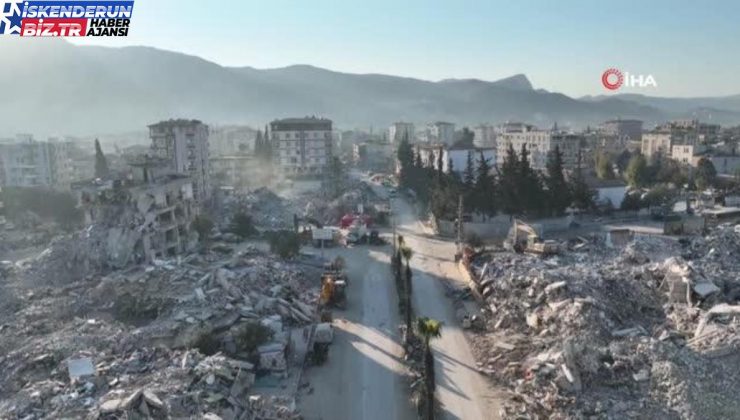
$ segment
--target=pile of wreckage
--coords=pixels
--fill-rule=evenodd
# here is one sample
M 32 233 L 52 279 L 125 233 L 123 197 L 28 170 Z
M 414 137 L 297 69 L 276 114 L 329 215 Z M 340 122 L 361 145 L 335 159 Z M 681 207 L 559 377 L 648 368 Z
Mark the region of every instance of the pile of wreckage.
M 255 225 L 261 229 L 270 230 L 293 229 L 293 215 L 296 211 L 291 202 L 279 196 L 268 188 L 262 187 L 245 194 L 236 194 L 224 198 L 223 207 L 224 207 L 225 223 L 221 228 L 224 231 L 228 230 L 228 225 L 232 217 L 238 213 L 243 212 L 251 216 Z
M 507 385 L 512 393 L 512 402 L 504 408 L 503 418 L 645 418 L 682 419 L 737 418 L 740 408 L 736 392 L 740 387 L 740 244 L 740 236 L 729 226 L 720 226 L 705 237 L 677 238 L 638 236 L 622 250 L 611 246 L 601 237 L 581 238 L 571 243 L 567 252 L 550 258 L 506 252 L 483 253 L 473 257 L 468 266 L 484 305 L 481 311 L 485 326 L 470 334 L 480 371 Z
M 4 316 L 0 330 L 3 338 L 0 348 L 0 418 L 39 419 L 66 418 L 181 418 L 234 419 L 293 419 L 299 416 L 291 392 L 265 395 L 254 391 L 255 381 L 269 376 L 279 383 L 302 364 L 294 337 L 306 334 L 316 318 L 315 305 L 319 287 L 309 280 L 318 276 L 311 267 L 284 261 L 252 248 L 229 254 L 192 254 L 175 261 L 157 261 L 151 265 L 135 266 L 104 275 L 91 273 L 63 285 L 51 280 L 44 286 L 35 280 L 30 288 L 24 278 L 27 273 L 37 276 L 37 272 L 27 267 L 16 268 L 3 286 L 16 297 L 12 307 L 0 308 Z M 43 259 L 59 252 L 53 247 Z

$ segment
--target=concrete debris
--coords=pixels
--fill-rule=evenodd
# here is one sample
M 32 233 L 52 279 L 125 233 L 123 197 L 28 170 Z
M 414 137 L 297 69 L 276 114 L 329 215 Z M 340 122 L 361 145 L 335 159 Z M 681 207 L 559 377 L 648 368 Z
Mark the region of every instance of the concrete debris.
M 85 357 L 87 358 L 72 359 L 68 360 L 67 363 L 68 372 L 70 380 L 75 380 L 83 377 L 95 375 L 95 367 L 93 366 L 92 359 Z
M 740 359 L 740 237 L 731 226 L 719 225 L 703 237 L 675 238 L 637 235 L 628 243 L 617 246 L 596 235 L 578 238 L 579 249 L 587 248 L 589 252 L 567 252 L 553 258 L 505 252 L 490 252 L 473 256 L 466 265 L 483 299 L 485 327 L 482 331 L 466 330 L 482 370 L 508 386 L 513 397 L 504 410 L 504 418 L 546 419 L 551 418 L 736 418 L 740 408 L 735 390 L 740 388 L 740 375 L 736 368 Z
M 295 262 L 287 262 L 250 246 L 219 245 L 233 249 L 230 253 L 203 252 L 117 270 L 102 263 L 108 256 L 101 250 L 84 255 L 90 249 L 72 236 L 54 241 L 45 253 L 23 265 L 4 281 L 0 302 L 3 339 L 0 344 L 0 418 L 211 418 L 234 419 L 293 419 L 299 417 L 286 377 L 304 364 L 295 354 L 291 331 L 315 323 L 320 269 Z M 261 377 L 286 387 L 285 395 L 262 396 L 257 385 Z M 79 274 L 66 274 L 70 268 L 79 266 Z

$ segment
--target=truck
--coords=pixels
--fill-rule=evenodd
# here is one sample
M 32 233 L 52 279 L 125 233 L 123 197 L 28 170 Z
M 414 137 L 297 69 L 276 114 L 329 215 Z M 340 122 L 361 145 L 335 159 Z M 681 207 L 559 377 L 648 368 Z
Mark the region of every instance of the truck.
M 528 253 L 534 253 L 544 255 L 554 255 L 560 253 L 559 245 L 556 241 L 550 240 L 542 240 L 534 228 L 530 225 L 518 219 L 514 219 L 513 223 L 506 240 L 504 242 L 504 247 L 509 250 L 519 253 L 527 252 Z
M 329 347 L 332 342 L 334 337 L 333 326 L 329 323 L 322 322 L 315 326 L 308 347 L 307 360 L 316 365 L 321 365 L 327 360 L 328 356 Z

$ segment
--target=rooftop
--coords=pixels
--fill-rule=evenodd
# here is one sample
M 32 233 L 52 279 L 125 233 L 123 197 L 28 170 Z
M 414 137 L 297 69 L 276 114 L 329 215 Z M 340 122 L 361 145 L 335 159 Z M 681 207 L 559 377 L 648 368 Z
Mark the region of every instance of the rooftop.
M 152 124 L 147 127 L 152 128 L 161 128 L 177 126 L 192 126 L 204 124 L 200 120 L 192 119 L 193 120 L 187 119 L 170 119 L 168 120 L 162 121 Z

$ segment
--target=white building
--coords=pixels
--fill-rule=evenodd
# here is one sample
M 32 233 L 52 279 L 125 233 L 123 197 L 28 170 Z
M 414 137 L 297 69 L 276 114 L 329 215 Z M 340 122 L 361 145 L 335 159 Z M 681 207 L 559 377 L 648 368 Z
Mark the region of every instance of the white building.
M 481 155 L 488 161 L 492 171 L 494 171 L 496 166 L 496 150 L 493 148 L 482 148 L 459 145 L 448 146 L 440 144 L 430 145 L 416 145 L 416 153 L 420 154 L 422 163 L 426 166 L 430 166 L 436 169 L 439 167 L 439 159 L 440 151 L 442 154 L 442 165 L 443 172 L 448 173 L 452 170 L 461 177 L 467 168 L 468 156 L 472 157 L 473 169 L 477 170 L 480 160 Z
M 68 155 L 68 143 L 59 141 L 53 141 L 43 142 L 34 140 L 31 135 L 20 135 L 13 139 L 5 140 L 0 142 L 0 181 L 4 186 L 25 187 L 49 187 L 61 189 L 69 189 L 71 181 L 71 173 Z
M 305 118 L 288 118 L 271 122 L 269 136 L 273 149 L 274 159 L 285 177 L 292 177 L 304 175 L 321 175 L 331 159 L 333 147 L 332 120 L 313 117 Z
M 388 137 L 388 141 L 392 144 L 397 144 L 405 138 L 403 137 L 407 137 L 409 142 L 414 143 L 415 141 L 415 127 L 413 123 L 403 122 L 394 122 L 389 128 Z
M 210 198 L 211 193 L 209 161 L 209 127 L 198 120 L 189 120 L 180 119 L 164 121 L 149 126 L 152 148 L 154 155 L 168 160 L 171 168 L 177 173 L 189 175 L 192 180 L 194 195 L 197 202 L 201 204 Z
M 496 129 L 493 125 L 489 124 L 481 124 L 473 128 L 474 136 L 474 146 L 482 148 L 491 148 L 495 147 L 496 133 Z
M 582 134 L 569 133 L 551 130 L 541 130 L 531 126 L 522 124 L 498 135 L 496 143 L 496 156 L 498 165 L 502 165 L 510 145 L 514 149 L 518 158 L 523 146 L 529 153 L 530 166 L 536 170 L 545 171 L 550 154 L 558 148 L 562 155 L 564 167 L 568 169 L 576 168 L 579 153 L 585 140 Z
M 455 139 L 455 124 L 447 122 L 438 121 L 427 126 L 426 135 L 428 143 L 433 144 L 440 143 L 450 145 L 454 143 Z

